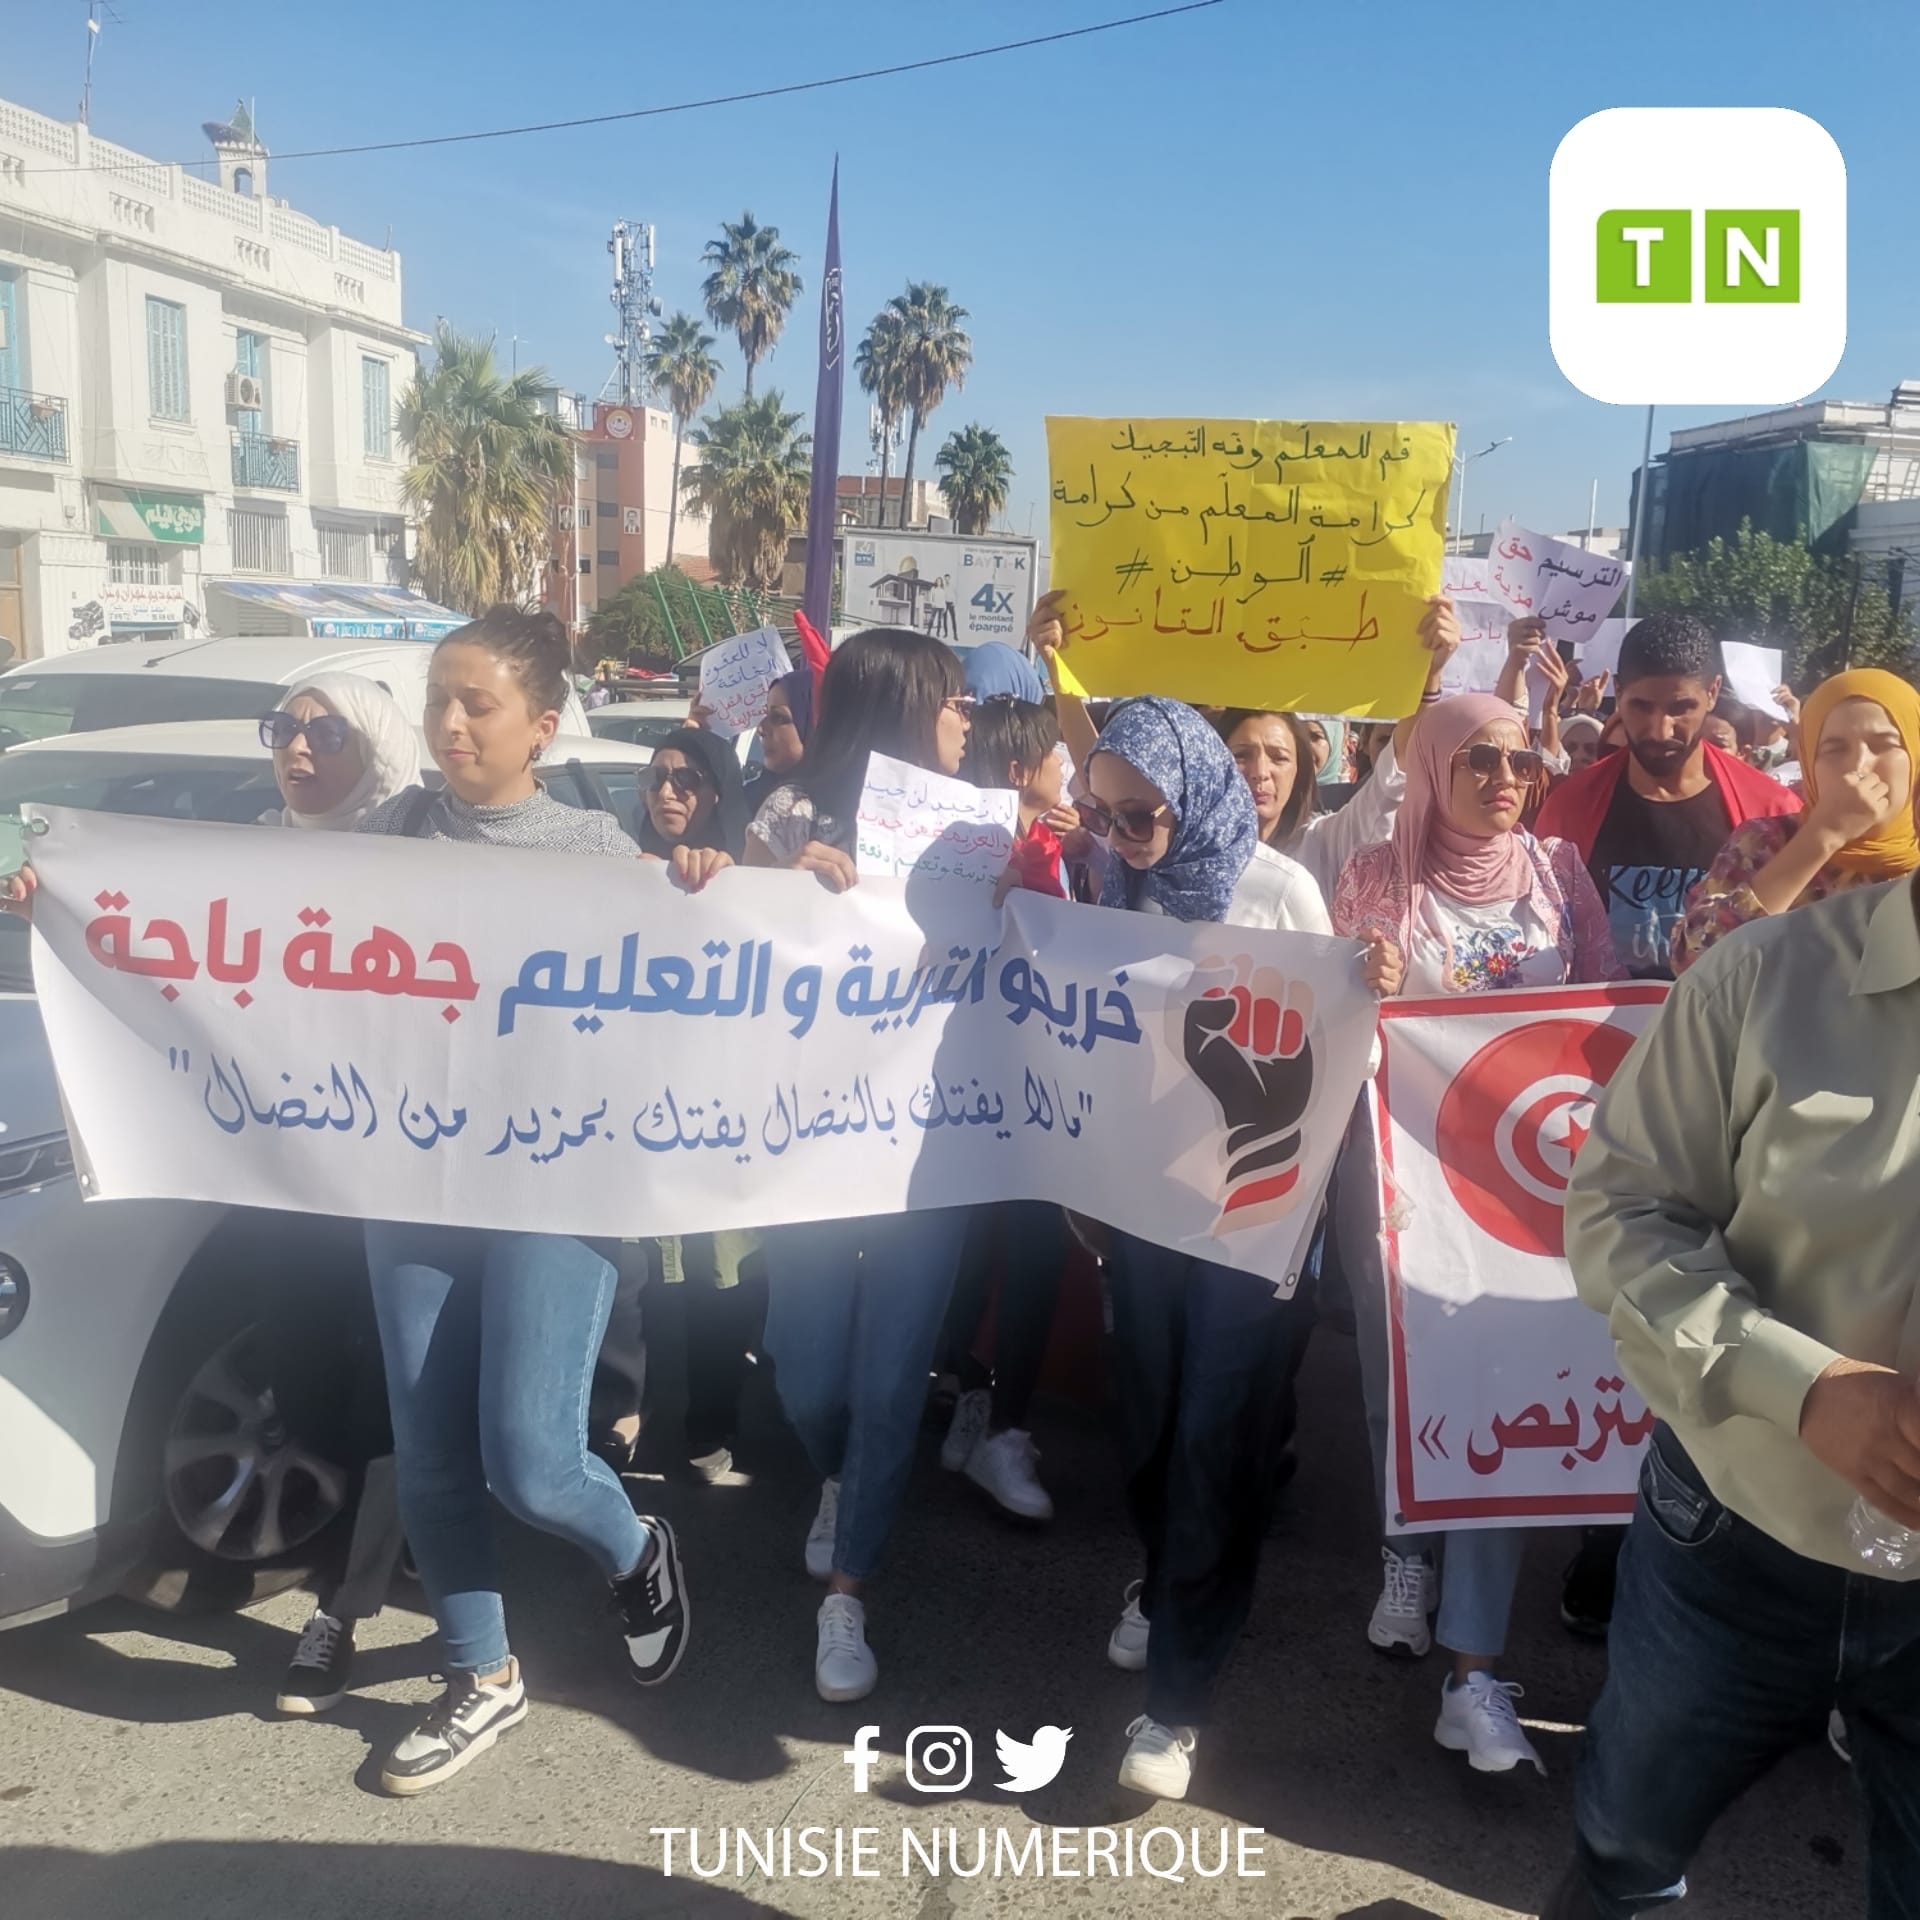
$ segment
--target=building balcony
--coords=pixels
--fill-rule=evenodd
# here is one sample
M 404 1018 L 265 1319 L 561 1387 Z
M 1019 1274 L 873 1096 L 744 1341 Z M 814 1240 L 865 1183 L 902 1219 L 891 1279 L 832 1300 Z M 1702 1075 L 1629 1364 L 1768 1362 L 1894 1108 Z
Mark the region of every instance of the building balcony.
M 64 398 L 0 387 L 0 454 L 53 462 L 66 463 L 68 456 L 67 403 Z
M 235 435 L 232 444 L 232 480 L 235 487 L 297 492 L 300 486 L 299 447 L 297 442 L 261 434 L 241 432 Z

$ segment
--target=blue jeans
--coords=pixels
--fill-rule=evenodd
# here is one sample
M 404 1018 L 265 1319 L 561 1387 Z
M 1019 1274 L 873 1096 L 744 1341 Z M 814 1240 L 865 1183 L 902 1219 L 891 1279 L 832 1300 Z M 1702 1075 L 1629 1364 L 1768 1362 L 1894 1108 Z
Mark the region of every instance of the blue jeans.
M 1719 1813 L 1787 1751 L 1822 1734 L 1831 1707 L 1841 1708 L 1868 1817 L 1869 1871 L 1868 1920 L 1915 1920 L 1920 1914 L 1920 1584 L 1899 1584 L 1803 1558 L 1728 1511 L 1712 1496 L 1674 1434 L 1656 1428 L 1622 1558 L 1609 1642 L 1609 1678 L 1591 1719 L 1576 1786 L 1577 1866 L 1568 1894 L 1603 1920 L 1622 1920 L 1683 1895 L 1687 1864 Z
M 819 1475 L 840 1478 L 834 1572 L 861 1580 L 875 1572 L 907 1484 L 927 1396 L 929 1372 L 959 1266 L 970 1210 L 951 1208 L 772 1227 L 763 1236 L 769 1288 L 765 1338 L 784 1410 Z
M 648 1540 L 618 1477 L 586 1448 L 590 1380 L 614 1292 L 615 1270 L 580 1241 L 569 1237 L 371 1222 L 366 1225 L 367 1254 L 392 1410 L 402 1519 L 452 1669 L 487 1673 L 505 1665 L 509 1654 L 488 1502 L 489 1489 L 517 1518 L 584 1548 L 610 1580 L 634 1571 Z
M 1445 1534 L 1440 1559 L 1440 1604 L 1434 1633 L 1441 1646 L 1453 1653 L 1496 1656 L 1504 1652 L 1515 1589 L 1531 1528 L 1497 1528 L 1456 1529 Z
M 1262 1545 L 1271 1522 L 1294 1343 L 1313 1322 L 1310 1298 L 1277 1299 L 1271 1282 L 1114 1231 L 1109 1273 L 1116 1392 L 1122 1416 L 1130 1510 L 1147 1558 L 1139 1605 L 1150 1621 L 1146 1713 L 1164 1726 L 1197 1725 L 1206 1720 L 1212 1691 L 1250 1611 Z

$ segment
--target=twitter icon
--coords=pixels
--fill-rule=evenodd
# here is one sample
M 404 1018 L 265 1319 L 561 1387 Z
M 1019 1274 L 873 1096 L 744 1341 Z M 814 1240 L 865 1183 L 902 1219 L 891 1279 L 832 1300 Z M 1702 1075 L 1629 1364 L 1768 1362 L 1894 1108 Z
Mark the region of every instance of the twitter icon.
M 996 1747 L 999 1763 L 1006 1776 L 999 1784 L 1002 1790 L 1018 1793 L 1036 1792 L 1054 1781 L 1063 1766 L 1072 1729 L 1046 1725 L 1035 1730 L 1030 1742 L 1023 1743 L 1012 1738 L 1004 1731 L 996 1730 Z

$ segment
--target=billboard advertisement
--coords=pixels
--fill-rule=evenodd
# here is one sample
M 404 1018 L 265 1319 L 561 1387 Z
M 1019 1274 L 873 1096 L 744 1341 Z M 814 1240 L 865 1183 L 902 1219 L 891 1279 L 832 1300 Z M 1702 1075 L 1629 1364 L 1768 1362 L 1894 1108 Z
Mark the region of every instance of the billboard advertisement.
M 842 622 L 856 626 L 894 626 L 925 632 L 962 649 L 994 639 L 1017 644 L 1023 639 L 1035 597 L 1036 543 L 1031 539 L 848 529 L 841 535 Z

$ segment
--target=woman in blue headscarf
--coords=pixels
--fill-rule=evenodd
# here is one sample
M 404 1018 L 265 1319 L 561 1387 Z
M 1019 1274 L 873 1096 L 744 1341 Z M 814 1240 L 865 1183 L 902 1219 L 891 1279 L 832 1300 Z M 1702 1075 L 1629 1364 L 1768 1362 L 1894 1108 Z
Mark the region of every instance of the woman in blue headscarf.
M 1132 1723 L 1120 1783 L 1156 1797 L 1179 1799 L 1187 1792 L 1198 1724 L 1250 1608 L 1260 1551 L 1271 1515 L 1292 1348 L 1312 1324 L 1310 1301 L 1277 1295 L 1275 1280 L 1215 1264 L 1115 1231 L 1108 1266 L 1114 1354 L 1125 1431 L 1129 1504 L 1145 1553 L 1145 1576 L 1131 1585 L 1108 1649 L 1113 1665 L 1149 1674 L 1146 1711 Z M 1329 933 L 1319 888 L 1302 866 L 1262 843 L 1248 786 L 1217 732 L 1189 707 L 1162 698 L 1141 698 L 1115 710 L 1088 759 L 1082 820 L 1106 845 L 1099 904 L 1186 920 Z M 1307 1077 L 1287 1074 L 1288 1015 L 1267 1003 L 1247 1010 L 1222 997 L 1223 1020 L 1205 1043 L 1218 1075 L 1195 1066 L 1225 1105 L 1246 1104 L 1248 1057 L 1236 1032 L 1240 1021 L 1274 1021 L 1271 1058 L 1253 1080 L 1254 1100 L 1234 1129 L 1278 1140 L 1295 1125 Z

